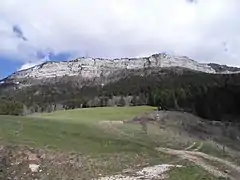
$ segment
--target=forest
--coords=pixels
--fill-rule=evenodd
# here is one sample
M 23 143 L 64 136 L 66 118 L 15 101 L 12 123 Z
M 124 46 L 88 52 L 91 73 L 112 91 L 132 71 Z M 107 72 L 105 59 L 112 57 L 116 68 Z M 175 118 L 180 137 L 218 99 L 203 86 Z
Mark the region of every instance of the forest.
M 201 117 L 212 120 L 237 121 L 240 114 L 240 74 L 209 74 L 191 71 L 186 69 L 176 69 L 163 69 L 159 71 L 153 71 L 142 76 L 138 74 L 129 74 L 115 81 L 110 82 L 103 86 L 99 85 L 85 86 L 80 87 L 70 80 L 56 83 L 51 85 L 47 84 L 30 86 L 22 89 L 8 90 L 5 88 L 0 88 L 0 114 L 24 115 L 36 112 L 51 112 L 56 110 L 93 107 L 106 106 L 136 106 L 143 105 L 158 106 L 166 110 L 187 111 L 195 114 Z

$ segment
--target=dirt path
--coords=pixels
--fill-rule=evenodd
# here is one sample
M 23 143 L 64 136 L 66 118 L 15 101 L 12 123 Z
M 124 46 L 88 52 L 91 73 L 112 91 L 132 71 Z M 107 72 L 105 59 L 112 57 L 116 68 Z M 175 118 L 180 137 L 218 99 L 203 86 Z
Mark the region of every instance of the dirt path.
M 227 178 L 231 180 L 238 180 L 240 176 L 240 167 L 236 165 L 229 161 L 219 158 L 200 152 L 199 151 L 202 147 L 203 146 L 203 142 L 197 143 L 198 142 L 193 142 L 192 144 L 183 150 L 177 150 L 166 148 L 162 148 L 160 147 L 156 148 L 157 151 L 168 154 L 177 156 L 181 158 L 182 159 L 187 160 L 204 169 L 204 170 L 217 177 L 222 177 Z M 108 128 L 106 129 L 110 129 L 122 135 L 126 136 L 131 137 L 131 135 L 125 133 L 114 126 L 114 123 L 105 122 Z M 135 180 L 135 178 L 125 177 L 121 176 L 119 176 L 106 177 L 100 180 L 104 180 L 109 178 L 109 180 L 125 180 L 123 179 L 130 180 Z M 224 172 L 224 170 L 220 170 L 217 166 L 210 162 L 216 162 L 220 164 L 218 165 L 223 165 L 227 168 L 227 172 Z M 117 123 L 115 124 L 119 124 L 121 123 Z
M 194 149 L 192 150 L 194 151 L 198 151 L 202 148 L 203 144 L 203 142 L 202 142 L 198 145 L 200 146 L 198 146 Z
M 195 148 L 194 150 L 196 151 L 180 150 L 176 150 L 167 148 L 163 148 L 159 147 L 161 148 L 156 148 L 157 151 L 168 154 L 177 156 L 185 160 L 187 160 L 201 167 L 210 173 L 217 177 L 223 177 L 228 178 L 232 180 L 236 180 L 237 176 L 232 176 L 227 173 L 220 171 L 218 168 L 211 165 L 204 160 L 204 159 L 218 162 L 218 163 L 226 165 L 228 168 L 229 169 L 234 172 L 234 174 L 240 175 L 240 167 L 239 167 L 231 162 L 206 154 L 201 152 L 197 152 Z M 200 143 L 200 145 L 197 149 L 201 146 L 202 146 Z
M 215 157 L 201 152 L 191 152 L 191 151 L 187 153 L 197 156 L 199 156 L 212 161 L 216 161 L 220 163 L 224 164 L 229 167 L 236 170 L 236 171 L 240 172 L 240 167 L 234 164 L 233 163 L 226 160 L 224 160 L 220 158 Z
M 195 146 L 196 142 L 192 143 L 191 145 L 184 149 L 186 151 L 191 149 Z

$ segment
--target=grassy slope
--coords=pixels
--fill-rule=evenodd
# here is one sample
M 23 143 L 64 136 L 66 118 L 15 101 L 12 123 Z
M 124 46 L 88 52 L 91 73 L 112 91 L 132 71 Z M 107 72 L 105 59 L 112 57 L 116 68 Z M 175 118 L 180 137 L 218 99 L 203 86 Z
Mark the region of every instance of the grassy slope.
M 169 179 L 172 180 L 221 180 L 214 177 L 203 170 L 198 168 L 197 166 L 193 165 L 189 165 L 182 168 L 175 168 L 169 171 L 171 172 L 167 173 L 169 174 Z M 224 180 L 223 178 L 222 180 Z
M 119 149 L 129 151 L 144 148 L 145 144 L 137 142 L 132 139 L 114 137 L 91 123 L 103 120 L 120 120 L 128 118 L 131 118 L 140 113 L 150 111 L 154 108 L 150 107 L 146 107 L 123 108 L 99 108 L 76 110 L 78 109 L 67 111 L 62 111 L 46 114 L 37 115 L 34 117 L 23 117 L 1 116 L 0 119 L 1 126 L 0 127 L 0 135 L 1 141 L 7 143 L 28 144 L 41 147 L 48 146 L 60 149 L 73 150 L 84 152 L 101 152 L 99 151 L 107 152 L 118 151 Z M 133 147 L 137 145 L 137 149 Z
M 129 119 L 133 117 L 153 110 L 153 107 L 141 106 L 142 107 L 104 108 L 100 108 L 78 109 L 66 111 L 58 111 L 53 113 L 43 114 L 39 114 L 29 117 L 0 116 L 0 144 L 20 144 L 43 148 L 45 147 L 67 151 L 75 151 L 94 156 L 107 159 L 112 157 L 111 162 L 108 160 L 109 166 L 107 167 L 103 167 L 99 171 L 104 171 L 109 173 L 113 172 L 117 172 L 123 168 L 141 163 L 159 164 L 164 163 L 172 163 L 176 162 L 176 158 L 164 154 L 158 153 L 152 149 L 158 145 L 162 145 L 175 144 L 175 146 L 181 146 L 178 143 L 180 137 L 176 137 L 169 132 L 160 132 L 159 129 L 153 126 L 149 126 L 148 130 L 149 132 L 148 136 L 142 133 L 141 126 L 137 125 L 131 125 L 127 124 L 115 126 L 103 127 L 99 126 L 99 121 L 105 121 Z M 179 177 L 186 178 L 187 176 L 193 180 L 203 176 L 206 177 L 206 173 L 197 167 L 187 167 L 186 170 L 173 170 L 170 175 L 170 179 L 175 179 Z M 136 161 L 132 160 L 134 157 L 138 157 Z M 111 156 L 118 157 L 117 161 Z M 108 168 L 104 170 L 103 168 Z
M 107 175 L 129 167 L 135 167 L 136 165 L 153 164 L 157 164 L 160 162 L 168 162 L 171 157 L 157 153 L 151 148 L 151 142 L 147 141 L 147 139 L 143 141 L 138 138 L 131 138 L 124 136 L 119 136 L 110 130 L 106 132 L 104 128 L 99 127 L 99 121 L 110 120 L 119 120 L 131 118 L 142 113 L 152 111 L 153 107 L 143 107 L 121 108 L 108 108 L 78 109 L 66 111 L 62 111 L 46 114 L 38 114 L 28 117 L 0 116 L 0 145 L 4 144 L 21 145 L 27 145 L 33 147 L 44 148 L 63 151 L 67 154 L 72 151 L 79 152 L 85 156 L 90 158 L 89 162 L 93 162 L 90 169 L 94 169 L 94 173 L 99 173 Z M 63 174 L 69 172 L 64 172 L 61 174 L 52 172 L 52 179 L 62 177 Z M 84 173 L 80 171 L 75 171 L 68 177 L 76 178 L 78 173 Z M 88 170 L 87 177 L 91 177 L 93 174 L 92 170 Z
M 64 111 L 57 111 L 52 113 L 38 114 L 37 115 L 41 117 L 54 119 L 61 120 L 67 120 L 73 122 L 78 122 L 76 123 L 83 122 L 89 123 L 93 122 L 105 120 L 119 120 L 130 119 L 136 116 L 136 115 L 140 115 L 144 113 L 144 112 L 148 112 L 154 110 L 154 107 L 146 106 L 137 106 L 135 107 L 108 107 L 94 108 L 76 109 Z

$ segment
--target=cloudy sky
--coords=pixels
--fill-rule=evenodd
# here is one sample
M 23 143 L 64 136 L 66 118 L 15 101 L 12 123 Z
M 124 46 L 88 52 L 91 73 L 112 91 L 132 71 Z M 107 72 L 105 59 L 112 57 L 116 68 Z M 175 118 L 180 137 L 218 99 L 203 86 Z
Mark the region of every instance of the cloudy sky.
M 28 67 L 49 60 L 67 60 L 81 56 L 102 57 L 110 58 L 123 57 L 134 57 L 150 55 L 154 53 L 165 52 L 176 55 L 186 55 L 200 62 L 215 62 L 223 64 L 240 66 L 240 0 L 0 0 L 0 77 L 5 76 L 14 71 Z

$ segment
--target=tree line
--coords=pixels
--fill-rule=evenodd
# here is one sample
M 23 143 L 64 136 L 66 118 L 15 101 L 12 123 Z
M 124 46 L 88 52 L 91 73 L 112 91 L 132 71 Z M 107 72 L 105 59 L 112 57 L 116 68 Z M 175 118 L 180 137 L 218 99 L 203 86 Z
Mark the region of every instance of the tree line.
M 5 99 L 0 101 L 0 109 L 1 114 L 14 114 L 12 115 L 27 114 L 37 112 L 51 112 L 56 110 L 93 107 L 110 106 L 132 106 L 143 105 L 160 106 L 164 109 L 192 112 L 204 118 L 216 120 L 230 120 L 233 116 L 235 120 L 239 116 L 240 84 L 240 75 L 236 74 L 226 75 L 201 73 L 187 70 L 164 70 L 150 72 L 143 75 L 135 74 L 125 76 L 116 81 L 110 82 L 104 86 L 99 85 L 85 86 L 80 87 L 72 81 L 65 81 L 61 83 L 61 81 L 54 85 L 37 85 L 18 90 L 9 91 L 1 94 Z M 21 114 L 19 109 L 22 109 Z

